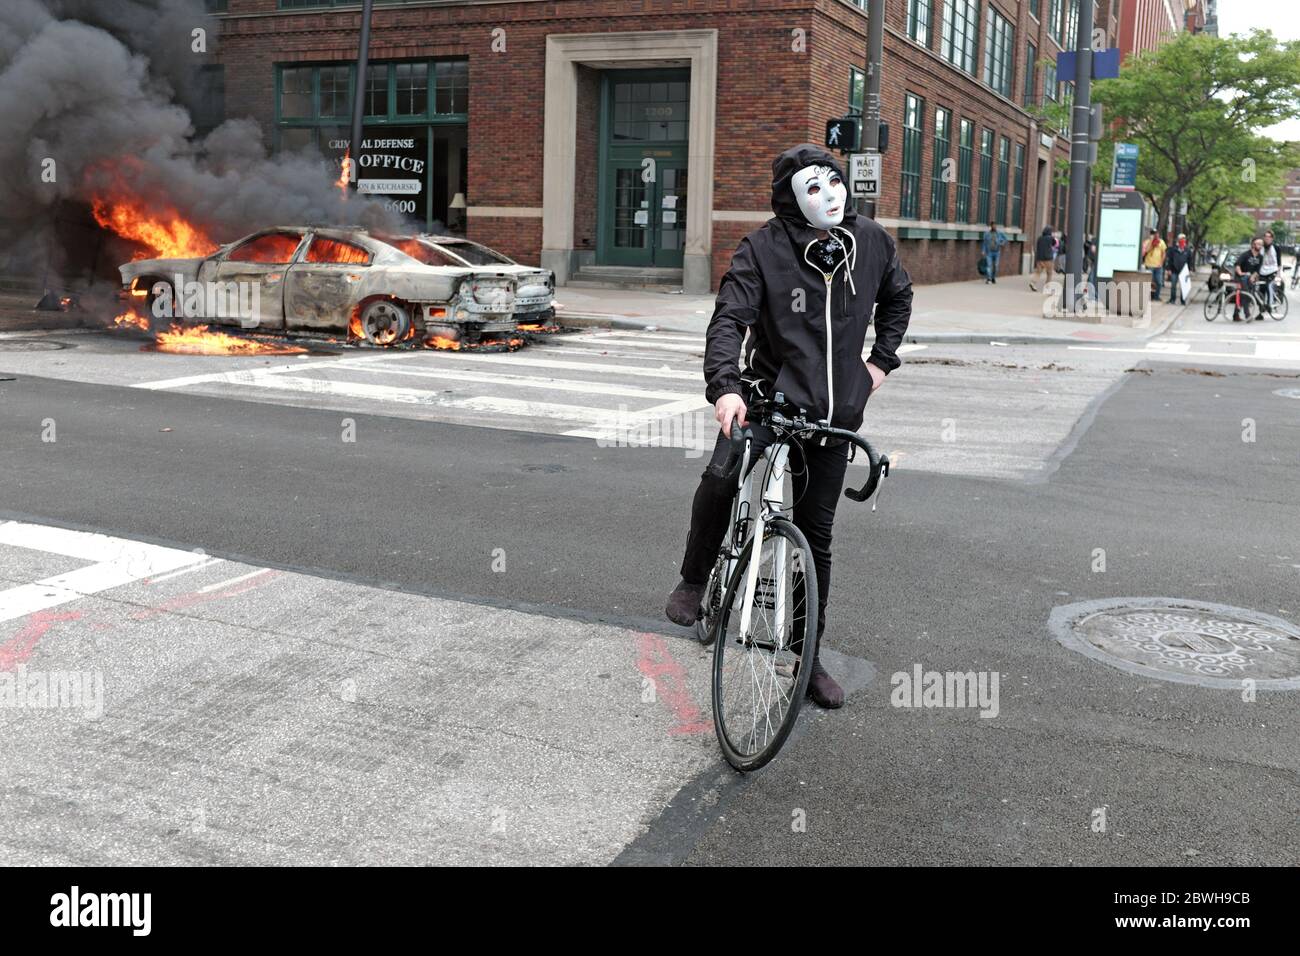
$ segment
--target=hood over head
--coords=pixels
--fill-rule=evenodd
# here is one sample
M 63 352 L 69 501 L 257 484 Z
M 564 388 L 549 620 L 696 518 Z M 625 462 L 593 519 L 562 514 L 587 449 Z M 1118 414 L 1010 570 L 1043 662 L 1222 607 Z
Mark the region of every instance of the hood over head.
M 831 154 L 821 147 L 808 143 L 804 143 L 785 150 L 774 159 L 772 165 L 772 192 L 771 207 L 776 216 L 792 224 L 805 228 L 811 228 L 797 202 L 792 185 L 792 178 L 798 171 L 810 165 L 825 165 L 831 167 L 840 177 L 847 187 L 848 181 L 843 170 Z M 846 205 L 842 224 L 846 225 L 857 215 L 851 197 Z
M 1046 236 L 1051 236 L 1053 231 L 1050 226 L 1044 226 L 1043 230 L 1041 235 Z

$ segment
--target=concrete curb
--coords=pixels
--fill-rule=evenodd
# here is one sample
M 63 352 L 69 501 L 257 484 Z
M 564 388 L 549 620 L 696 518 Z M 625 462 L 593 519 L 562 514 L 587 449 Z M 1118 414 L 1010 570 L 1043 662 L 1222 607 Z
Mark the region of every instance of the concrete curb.
M 1148 341 L 1163 334 L 1190 308 L 1190 304 L 1185 304 L 1156 327 L 1133 336 L 1106 340 L 1095 340 L 1066 336 L 1056 336 L 1033 333 L 1007 333 L 964 331 L 958 332 L 909 332 L 904 337 L 905 342 L 915 344 L 986 344 L 997 342 L 1009 345 L 1030 345 L 1129 344 Z M 607 328 L 633 330 L 643 330 L 651 327 L 663 331 L 694 332 L 703 331 L 675 324 L 671 318 L 655 321 L 612 314 L 586 313 L 563 313 L 556 316 L 559 325 L 577 328 Z

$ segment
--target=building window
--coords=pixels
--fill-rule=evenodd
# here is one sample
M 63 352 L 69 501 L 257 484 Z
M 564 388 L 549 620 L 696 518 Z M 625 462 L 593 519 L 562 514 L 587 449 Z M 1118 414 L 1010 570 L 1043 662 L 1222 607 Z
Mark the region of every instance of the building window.
M 1030 42 L 1027 47 L 1027 58 L 1024 79 L 1023 101 L 1025 106 L 1034 106 L 1034 86 L 1037 70 L 1037 46 Z
M 933 0 L 908 0 L 907 19 L 907 32 L 909 37 L 923 46 L 929 47 L 930 29 L 932 18 L 932 8 Z
M 369 64 L 367 68 L 367 78 L 365 95 L 366 105 L 365 113 L 367 117 L 374 116 L 386 116 L 389 112 L 389 99 L 388 80 L 389 70 L 386 64 Z
M 1037 20 L 1040 16 L 1040 0 L 1030 0 L 1030 14 Z
M 398 115 L 407 116 L 424 116 L 428 110 L 428 64 L 423 62 L 417 63 L 400 63 L 394 65 L 396 103 L 394 112 Z
M 435 66 L 435 87 L 436 93 L 435 114 L 467 114 L 469 85 L 468 78 L 468 61 L 464 60 L 438 61 Z
M 992 179 L 993 151 L 993 131 L 984 128 L 981 132 L 980 153 L 980 177 L 978 189 L 978 204 L 977 221 L 982 224 L 989 222 Z
M 864 112 L 865 92 L 865 73 L 859 69 L 850 66 L 849 100 L 848 98 L 849 111 L 860 115 Z
M 945 164 L 950 155 L 951 125 L 951 112 L 943 108 L 936 108 L 935 113 L 933 154 L 932 162 L 930 219 L 937 222 L 947 221 L 948 184 L 946 177 L 947 170 Z
M 996 210 L 995 220 L 1005 226 L 1007 222 L 1008 183 L 1010 171 L 1010 140 L 1003 135 L 999 141 Z
M 1049 59 L 1044 68 L 1044 100 L 1050 99 L 1055 102 L 1058 98 L 1057 66 L 1055 62 Z
M 1049 0 L 1047 30 L 1052 37 L 1060 46 L 1063 42 L 1062 23 L 1062 8 L 1063 0 Z
M 946 60 L 966 72 L 974 76 L 976 68 L 976 54 L 978 43 L 979 11 L 979 0 L 944 0 L 944 14 L 941 41 L 941 53 Z
M 905 97 L 903 124 L 902 168 L 902 186 L 900 196 L 900 217 L 906 219 L 919 219 L 922 144 L 923 100 L 909 92 Z
M 955 222 L 970 222 L 971 205 L 970 201 L 973 158 L 973 123 L 963 118 L 959 124 L 958 153 L 958 173 L 955 203 Z
M 1010 98 L 1012 87 L 1014 67 L 1013 61 L 1014 43 L 1014 29 L 1011 23 L 990 5 L 987 9 L 985 50 L 983 78 L 986 85 L 1003 96 Z
M 313 68 L 285 68 L 280 71 L 280 88 L 279 111 L 280 118 L 313 118 L 315 112 L 313 106 Z
M 329 118 L 344 118 L 351 116 L 351 102 L 350 89 L 351 67 L 347 66 L 319 67 L 318 83 L 319 87 L 319 116 Z
M 192 119 L 196 134 L 204 136 L 225 120 L 225 79 L 224 66 L 219 64 L 201 65 L 194 74 L 194 83 L 198 94 L 192 112 Z
M 1017 228 L 1022 227 L 1022 212 L 1025 158 L 1025 145 L 1016 143 L 1015 150 L 1015 161 L 1013 181 L 1013 187 L 1009 224 Z
M 1079 0 L 1070 0 L 1069 7 L 1063 27 L 1063 48 L 1067 50 L 1073 50 L 1076 45 L 1079 10 Z

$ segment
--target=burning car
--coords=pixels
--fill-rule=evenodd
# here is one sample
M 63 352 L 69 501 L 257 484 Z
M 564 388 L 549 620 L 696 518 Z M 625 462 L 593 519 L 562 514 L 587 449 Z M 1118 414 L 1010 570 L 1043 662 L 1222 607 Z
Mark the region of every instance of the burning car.
M 406 244 L 402 249 L 430 265 L 445 265 L 470 269 L 491 268 L 504 271 L 516 278 L 515 318 L 521 327 L 546 326 L 554 320 L 554 274 L 550 271 L 522 265 L 494 250 L 473 241 L 457 236 L 421 234 L 413 237 L 422 250 L 417 252 Z
M 380 236 L 363 230 L 313 226 L 268 228 L 226 245 L 203 257 L 134 260 L 119 269 L 128 296 L 154 327 L 190 320 L 275 331 L 342 334 L 385 347 L 410 340 L 431 344 L 475 344 L 484 338 L 514 333 L 521 283 L 530 301 L 551 286 L 532 276 L 537 273 L 474 244 L 474 257 L 502 259 L 478 264 L 457 256 L 438 256 L 441 236 Z

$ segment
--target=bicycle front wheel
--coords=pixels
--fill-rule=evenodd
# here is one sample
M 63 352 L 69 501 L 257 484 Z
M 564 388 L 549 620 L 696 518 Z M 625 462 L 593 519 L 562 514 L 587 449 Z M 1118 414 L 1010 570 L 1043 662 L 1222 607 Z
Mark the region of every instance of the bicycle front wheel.
M 753 771 L 767 764 L 781 748 L 795 723 L 807 689 L 811 666 L 799 666 L 806 647 L 810 663 L 816 644 L 818 593 L 812 550 L 803 534 L 787 519 L 775 519 L 765 525 L 763 542 L 749 541 L 731 577 L 714 630 L 713 706 L 715 729 L 725 759 L 739 771 Z M 742 630 L 747 583 L 753 562 L 757 562 L 757 576 L 746 629 Z
M 1222 293 L 1209 294 L 1203 306 L 1204 317 L 1208 321 L 1214 321 L 1222 312 L 1224 301 L 1224 297 Z
M 1286 292 L 1280 287 L 1275 290 L 1273 300 L 1269 312 L 1274 320 L 1282 321 L 1287 315 L 1289 310 L 1288 298 Z

